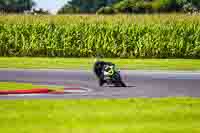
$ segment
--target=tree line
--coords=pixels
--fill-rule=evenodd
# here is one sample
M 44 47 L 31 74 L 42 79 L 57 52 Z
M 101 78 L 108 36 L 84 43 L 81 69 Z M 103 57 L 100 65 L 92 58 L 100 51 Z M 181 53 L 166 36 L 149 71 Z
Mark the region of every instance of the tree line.
M 173 11 L 180 12 L 191 12 L 200 10 L 200 0 L 71 0 L 61 8 L 58 12 L 59 14 L 66 13 L 102 13 L 106 14 L 117 13 L 144 13 L 163 12 L 175 12 Z
M 30 0 L 0 0 L 0 10 L 1 12 L 12 13 L 22 13 L 22 12 L 31 10 L 31 9 L 36 3 L 34 1 Z
M 49 12 L 41 8 L 39 9 L 33 8 L 35 7 L 37 3 L 35 1 L 31 0 L 0 0 L 0 12 L 3 13 L 23 13 L 32 11 L 31 13 L 49 14 Z
M 110 14 L 113 13 L 143 13 L 164 12 L 190 12 L 199 11 L 200 9 L 200 0 L 70 0 L 62 7 L 58 10 L 57 14 L 86 13 Z M 36 7 L 36 2 L 33 1 L 35 0 L 0 0 L 0 12 L 11 13 L 23 13 L 26 11 L 30 11 L 35 5 Z M 33 10 L 37 13 L 43 13 L 47 14 L 47 12 L 46 12 L 41 9 L 39 11 Z

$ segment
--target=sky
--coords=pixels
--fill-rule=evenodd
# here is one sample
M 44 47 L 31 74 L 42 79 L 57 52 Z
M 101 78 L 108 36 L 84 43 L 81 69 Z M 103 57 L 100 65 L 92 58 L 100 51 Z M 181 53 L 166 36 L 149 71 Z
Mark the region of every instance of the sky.
M 35 7 L 40 8 L 42 8 L 47 10 L 51 12 L 52 13 L 56 13 L 59 8 L 63 6 L 63 5 L 67 3 L 67 1 L 70 1 L 68 0 L 33 0 L 36 2 L 37 6 Z

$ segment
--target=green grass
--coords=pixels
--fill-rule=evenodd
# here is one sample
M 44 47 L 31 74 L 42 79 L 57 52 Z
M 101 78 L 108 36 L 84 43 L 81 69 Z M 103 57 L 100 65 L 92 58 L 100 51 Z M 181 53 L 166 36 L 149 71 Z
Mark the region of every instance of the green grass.
M 36 85 L 29 83 L 23 83 L 9 82 L 0 82 L 0 90 L 19 90 L 17 89 L 24 90 L 30 89 L 43 88 L 55 89 L 59 90 L 57 89 L 62 89 L 62 87 L 53 86 L 52 88 L 52 86 L 44 85 Z
M 98 100 L 29 100 L 19 100 L 11 101 L 1 100 L 0 103 L 1 104 L 0 125 L 1 132 L 8 133 L 47 133 L 56 133 L 54 132 L 63 133 L 199 133 L 200 129 L 199 125 L 200 119 L 200 103 L 199 99 L 191 98 L 164 98 L 162 99 L 114 99 L 106 100 L 108 99 Z
M 12 57 L 14 58 L 1 57 L 0 60 L 0 68 L 13 68 L 34 69 L 80 69 L 91 70 L 93 66 L 94 60 L 93 58 L 18 58 Z M 196 59 L 197 60 L 189 59 L 116 59 L 106 58 L 105 61 L 110 61 L 116 64 L 120 69 L 139 70 L 200 70 L 200 60 Z

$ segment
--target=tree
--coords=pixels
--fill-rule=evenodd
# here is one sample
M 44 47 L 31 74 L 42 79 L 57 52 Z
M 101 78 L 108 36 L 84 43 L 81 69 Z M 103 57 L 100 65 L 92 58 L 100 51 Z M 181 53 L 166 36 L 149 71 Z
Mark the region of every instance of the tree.
M 113 14 L 117 12 L 111 7 L 107 6 L 108 7 L 103 7 L 98 10 L 97 9 L 97 14 Z
M 70 13 L 68 14 L 75 13 L 80 13 L 80 11 L 78 7 L 74 7 L 69 5 L 65 5 L 65 6 L 60 9 L 59 9 L 57 13 L 59 14 L 63 14 Z
M 185 10 L 190 5 L 196 9 L 200 9 L 200 0 L 70 0 L 67 4 L 60 9 L 58 13 L 96 13 L 94 12 L 101 13 L 112 13 L 114 10 L 114 12 L 131 13 L 142 13 L 161 12 L 171 12 L 175 11 L 177 12 Z
M 34 1 L 30 0 L 0 0 L 0 10 L 1 12 L 12 13 L 22 13 L 22 12 L 31 10 L 34 5 L 35 7 L 36 3 Z
M 200 0 L 123 0 L 113 5 L 114 9 L 117 9 L 118 12 L 132 13 L 136 13 L 157 12 L 167 12 L 176 11 L 180 11 L 184 10 L 184 7 L 188 7 L 188 5 L 192 5 L 190 6 L 197 8 L 195 9 L 200 9 Z M 192 4 L 187 4 L 190 3 Z
M 115 4 L 115 5 L 112 6 L 119 12 L 132 13 L 141 13 L 152 12 L 152 0 L 124 0 L 120 2 Z
M 78 13 L 76 12 L 85 13 L 94 13 L 99 9 L 103 7 L 105 7 L 111 5 L 116 2 L 120 1 L 122 0 L 71 0 L 61 8 L 58 12 L 59 13 L 73 13 L 71 12 Z
M 200 10 L 200 0 L 189 0 L 191 2 L 189 3 L 193 3 L 191 4 L 196 7 Z

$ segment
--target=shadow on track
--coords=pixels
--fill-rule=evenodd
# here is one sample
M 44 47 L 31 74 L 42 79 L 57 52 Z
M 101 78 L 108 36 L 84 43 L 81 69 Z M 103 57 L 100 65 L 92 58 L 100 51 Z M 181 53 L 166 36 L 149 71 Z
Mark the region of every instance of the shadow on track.
M 132 88 L 137 86 L 128 86 L 124 87 L 116 86 L 105 86 L 103 87 L 110 88 Z

